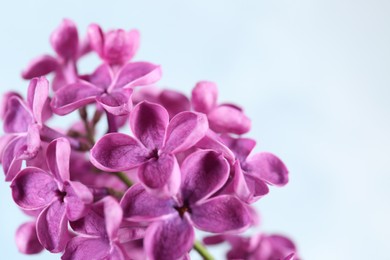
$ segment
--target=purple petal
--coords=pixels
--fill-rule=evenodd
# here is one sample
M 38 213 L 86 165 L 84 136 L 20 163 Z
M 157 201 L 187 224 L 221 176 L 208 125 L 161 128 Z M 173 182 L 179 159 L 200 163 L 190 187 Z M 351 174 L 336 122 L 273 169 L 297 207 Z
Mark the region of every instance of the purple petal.
M 196 147 L 203 149 L 208 149 L 213 150 L 224 155 L 224 156 L 229 162 L 229 163 L 233 164 L 235 160 L 235 156 L 231 150 L 223 143 L 219 136 L 214 132 L 210 130 L 209 130 L 205 136 L 197 143 L 196 142 Z
M 71 59 L 76 58 L 78 50 L 78 34 L 76 26 L 71 20 L 64 19 L 58 28 L 51 34 L 50 41 L 53 48 L 59 56 L 65 59 Z
M 232 150 L 241 163 L 245 163 L 246 159 L 256 145 L 256 141 L 252 139 L 246 138 L 234 138 L 227 134 L 223 134 L 225 135 L 221 135 L 221 138 L 226 145 Z
M 14 138 L 5 146 L 2 157 L 2 164 L 4 172 L 6 176 L 6 181 L 11 181 L 16 175 L 20 170 L 22 165 L 22 161 L 28 157 L 24 153 L 27 147 L 27 138 L 25 135 L 21 135 Z
M 130 125 L 132 130 L 134 134 L 147 148 L 152 149 L 158 149 L 162 147 L 166 129 L 169 121 L 169 116 L 165 108 L 157 104 L 151 103 L 145 101 L 135 106 L 130 116 Z
M 191 204 L 210 196 L 222 187 L 226 182 L 229 176 L 229 165 L 222 155 L 210 150 L 206 150 L 202 151 L 199 151 L 192 154 L 186 158 L 181 167 L 183 177 L 181 188 L 183 200 Z
M 93 74 L 88 77 L 88 81 L 94 85 L 104 90 L 105 90 L 111 85 L 113 77 L 113 73 L 109 65 L 105 64 L 103 64 L 97 68 L 93 73 Z
M 252 203 L 256 201 L 265 195 L 268 194 L 269 190 L 268 185 L 267 187 L 266 183 L 259 179 L 251 176 L 247 174 L 244 175 L 244 176 L 246 183 L 247 186 L 250 192 L 249 197 L 248 195 L 247 200 L 243 200 L 249 203 Z
M 40 241 L 44 248 L 53 253 L 57 253 L 63 251 L 67 243 L 70 238 L 68 231 L 68 221 L 66 217 L 66 206 L 58 200 L 55 201 L 49 206 L 42 211 L 37 220 L 37 234 Z
M 66 204 L 66 210 L 67 216 L 70 221 L 74 221 L 86 215 L 87 211 L 89 210 L 89 206 L 93 201 L 93 196 L 89 189 L 80 182 L 74 182 L 68 181 L 70 182 L 65 182 L 64 186 L 64 190 L 66 194 L 64 201 Z
M 127 64 L 123 66 L 121 70 L 119 71 L 114 83 L 113 83 L 111 88 L 130 88 L 138 86 L 142 86 L 152 84 L 158 81 L 161 77 L 161 66 L 146 62 L 133 62 Z
M 108 63 L 113 64 L 123 64 L 130 60 L 133 57 L 137 50 L 139 45 L 139 32 L 136 30 L 132 30 L 129 32 L 119 29 L 117 30 L 113 30 L 105 34 L 104 51 L 104 58 Z
M 284 164 L 279 158 L 272 154 L 265 152 L 261 152 L 263 153 L 258 153 L 248 158 L 245 169 L 247 174 L 265 181 L 271 184 L 277 185 L 278 186 L 282 186 L 288 183 L 288 170 Z
M 51 105 L 54 112 L 60 115 L 64 115 L 74 111 L 75 110 L 86 105 L 95 101 L 96 96 L 100 95 L 103 91 L 102 89 L 98 88 L 93 85 L 89 83 L 84 81 L 79 81 L 81 82 L 74 83 L 63 87 L 56 91 L 55 95 L 51 101 Z
M 233 196 L 227 195 L 222 195 L 206 201 L 204 203 L 192 206 L 192 212 L 191 217 L 196 227 L 207 232 L 220 233 L 235 231 L 242 231 L 249 227 L 252 222 L 252 218 L 247 208 L 240 200 Z
M 192 91 L 191 102 L 193 107 L 195 111 L 201 112 L 206 114 L 210 112 L 216 105 L 218 94 L 218 90 L 216 84 L 212 82 L 202 81 L 198 82 Z
M 103 107 L 106 111 L 116 116 L 125 115 L 129 114 L 130 111 L 132 106 L 131 98 L 131 94 L 132 90 L 129 90 L 125 91 L 114 91 L 109 94 L 104 94 L 96 98 L 96 99 Z
M 49 55 L 44 55 L 31 60 L 27 67 L 22 73 L 22 77 L 25 79 L 31 79 L 35 77 L 38 77 L 46 75 L 56 70 L 58 66 L 58 64 L 57 59 Z
M 33 114 L 23 101 L 19 97 L 13 96 L 8 101 L 7 111 L 5 112 L 4 121 L 3 128 L 4 126 L 4 132 L 9 133 L 24 133 L 28 131 L 28 126 L 34 122 Z
M 143 163 L 147 160 L 148 150 L 144 147 L 138 141 L 131 137 L 127 135 L 118 133 L 110 133 L 112 134 L 107 134 L 100 139 L 91 150 L 91 162 L 97 167 L 102 170 L 111 172 L 116 171 L 123 171 L 128 170 L 139 165 Z
M 58 188 L 57 184 L 51 175 L 38 168 L 31 167 L 27 167 L 18 174 L 14 179 L 11 184 L 12 194 L 14 201 L 22 208 L 28 210 L 39 209 L 48 205 L 55 199 Z
M 80 237 L 76 237 L 71 239 L 66 247 L 65 251 L 61 259 L 64 260 L 74 260 L 95 259 L 111 259 L 107 257 L 110 253 L 110 244 L 105 240 L 101 238 L 92 238 Z
M 159 96 L 160 102 L 169 113 L 171 119 L 173 117 L 177 114 L 181 112 L 188 111 L 190 110 L 190 102 L 186 96 L 179 92 L 171 90 L 163 90 L 160 94 Z
M 31 109 L 33 113 L 35 119 L 37 123 L 41 124 L 42 122 L 42 112 L 46 102 L 48 98 L 49 90 L 49 83 L 46 78 L 42 77 L 40 78 L 36 78 L 32 79 L 28 88 L 27 101 L 27 103 Z
M 57 138 L 48 145 L 46 154 L 48 167 L 49 167 L 50 171 L 56 179 L 62 183 L 63 182 L 69 180 L 70 176 L 69 175 L 69 168 L 70 154 L 71 150 L 69 142 L 66 138 Z
M 149 192 L 159 197 L 167 197 L 171 196 L 176 195 L 178 191 L 180 186 L 180 182 L 181 178 L 180 171 L 177 160 L 173 155 L 164 153 L 160 155 L 156 158 L 151 159 L 139 167 L 138 176 L 141 182 Z
M 129 189 L 128 189 L 122 198 L 120 204 L 123 210 L 123 217 L 131 221 L 151 221 L 160 219 L 168 215 L 173 214 L 176 212 L 174 208 L 175 203 L 171 198 L 165 199 L 159 198 L 150 194 L 139 184 L 136 184 Z
M 186 217 L 182 218 L 178 215 L 163 221 L 154 222 L 148 227 L 144 241 L 144 246 L 148 259 L 155 260 L 153 259 L 166 260 L 179 259 L 192 249 L 194 238 L 194 230 Z
M 3 156 L 6 148 L 9 143 L 10 143 L 16 138 L 20 136 L 24 137 L 26 135 L 22 134 L 5 134 L 1 136 L 0 137 L 0 164 L 3 164 Z
M 106 231 L 109 239 L 114 240 L 117 236 L 119 228 L 122 222 L 123 212 L 121 207 L 117 201 L 112 197 L 106 197 L 99 202 L 104 204 L 104 214 Z
M 104 37 L 102 30 L 99 25 L 95 24 L 91 24 L 88 28 L 88 37 L 91 48 L 101 57 L 103 57 L 103 53 Z
M 210 126 L 211 129 L 219 133 L 226 133 L 243 134 L 249 131 L 251 127 L 251 122 L 249 118 L 241 111 L 234 107 L 227 105 L 222 105 L 213 109 L 208 115 Z
M 193 146 L 204 137 L 208 129 L 208 125 L 207 118 L 204 114 L 191 112 L 182 112 L 175 116 L 171 121 L 168 126 L 166 134 L 166 141 L 163 150 L 167 152 L 175 153 L 183 151 Z
M 17 229 L 15 237 L 17 247 L 20 252 L 24 254 L 36 254 L 42 251 L 43 249 L 42 245 L 39 242 L 36 232 L 36 226 L 35 221 L 31 221 L 33 222 L 27 222 L 23 224 Z

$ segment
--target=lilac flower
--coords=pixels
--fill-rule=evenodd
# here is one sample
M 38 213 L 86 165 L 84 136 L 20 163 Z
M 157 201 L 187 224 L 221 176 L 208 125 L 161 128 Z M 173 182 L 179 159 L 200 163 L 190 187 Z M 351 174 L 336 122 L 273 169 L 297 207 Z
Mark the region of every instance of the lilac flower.
M 211 245 L 218 244 L 225 241 L 229 242 L 232 248 L 230 250 L 227 254 L 227 259 L 263 260 L 298 260 L 297 251 L 296 247 L 290 239 L 284 236 L 278 235 L 271 235 L 260 234 L 250 237 L 241 237 L 237 235 L 218 235 L 204 238 L 205 244 Z
M 69 167 L 70 145 L 66 138 L 59 138 L 49 144 L 46 155 L 49 172 L 43 170 L 35 167 L 28 167 L 18 173 L 12 182 L 11 187 L 14 200 L 18 206 L 25 210 L 34 210 L 41 209 L 42 211 L 38 217 L 37 222 L 37 235 L 40 242 L 46 249 L 52 252 L 59 252 L 63 250 L 70 237 L 67 226 L 68 220 L 74 221 L 83 217 L 86 213 L 88 208 L 88 204 L 92 203 L 93 198 L 88 188 L 78 182 L 73 182 L 69 180 Z
M 50 40 L 51 44 L 57 55 L 57 58 L 50 55 L 43 55 L 32 60 L 25 70 L 21 73 L 24 79 L 30 79 L 37 77 L 44 76 L 52 72 L 55 72 L 55 77 L 53 83 L 53 89 L 56 90 L 65 85 L 75 82 L 77 79 L 76 62 L 82 55 L 86 54 L 89 50 L 88 44 L 80 44 L 76 25 L 70 19 L 64 19 L 60 25 L 52 34 Z
M 139 46 L 139 32 L 136 30 L 131 30 L 127 32 L 121 29 L 114 30 L 104 33 L 99 25 L 95 24 L 91 24 L 88 29 L 88 35 L 91 47 L 100 57 L 103 60 L 110 65 L 122 65 L 126 63 L 133 58 Z
M 110 114 L 119 115 L 128 114 L 131 108 L 132 103 L 130 99 L 133 87 L 148 85 L 158 81 L 161 77 L 161 71 L 160 66 L 145 62 L 135 62 L 127 64 L 120 69 L 115 75 L 111 68 L 106 64 L 100 65 L 93 74 L 88 77 L 89 82 L 81 79 L 77 82 L 60 89 L 56 92 L 51 104 L 54 112 L 60 115 L 64 115 L 93 102 L 97 102 L 107 110 Z
M 116 200 L 111 197 L 106 197 L 93 205 L 85 217 L 77 221 L 71 223 L 72 227 L 78 235 L 70 240 L 65 249 L 62 259 L 67 260 L 102 259 L 129 259 L 129 258 L 121 247 L 118 237 L 118 231 L 122 221 L 122 209 Z
M 234 105 L 228 104 L 217 105 L 217 100 L 218 92 L 217 87 L 215 83 L 204 81 L 200 81 L 202 82 L 198 82 L 192 91 L 191 102 L 193 107 L 195 111 L 201 112 L 207 114 L 209 122 L 210 128 L 214 131 L 218 133 L 226 133 L 243 134 L 249 131 L 251 126 L 251 121 L 243 112 L 240 108 Z
M 15 239 L 18 250 L 22 253 L 27 254 L 35 254 L 39 253 L 44 249 L 42 245 L 40 243 L 37 236 L 36 229 L 36 223 L 35 221 L 31 221 L 23 224 L 18 228 L 15 235 Z
M 6 177 L 6 181 L 11 181 L 20 169 L 23 160 L 28 160 L 33 163 L 31 160 L 37 156 L 41 146 L 40 132 L 43 126 L 43 122 L 47 120 L 51 115 L 51 111 L 48 107 L 48 81 L 43 78 L 34 78 L 30 83 L 28 89 L 27 102 L 24 102 L 18 95 L 10 95 L 5 108 L 4 117 L 4 131 L 6 135 L 2 137 L 3 147 L 1 160 Z
M 180 183 L 180 173 L 177 161 L 174 154 L 186 150 L 191 147 L 204 136 L 208 128 L 206 117 L 203 114 L 191 112 L 183 112 L 177 115 L 169 122 L 169 117 L 167 112 L 161 105 L 145 102 L 143 102 L 135 106 L 130 116 L 130 126 L 136 138 L 131 137 L 120 133 L 114 133 L 106 135 L 98 141 L 91 151 L 91 162 L 100 169 L 111 172 L 120 171 L 125 171 L 139 166 L 138 173 L 138 177 L 147 190 L 159 196 L 169 196 L 177 193 Z
M 245 230 L 251 223 L 251 217 L 247 207 L 234 196 L 224 195 L 213 197 L 211 196 L 224 185 L 229 175 L 229 165 L 222 155 L 210 150 L 194 152 L 184 161 L 181 167 L 181 172 L 183 176 L 179 193 L 175 197 L 164 199 L 155 197 L 146 191 L 141 185 L 137 184 L 130 188 L 125 194 L 120 203 L 124 213 L 124 218 L 131 221 L 153 221 L 147 229 L 144 241 L 145 250 L 149 259 L 177 259 L 184 256 L 193 246 L 194 238 L 194 226 L 202 230 L 215 233 Z
M 250 155 L 256 144 L 254 140 L 247 138 L 234 138 L 228 135 L 222 135 L 221 137 L 224 143 L 232 150 L 236 157 L 233 167 L 234 175 L 232 182 L 231 181 L 232 188 L 241 199 L 246 202 L 252 203 L 259 199 L 263 195 L 267 194 L 269 190 L 267 184 L 270 184 L 280 186 L 287 184 L 288 180 L 288 171 L 285 165 L 279 158 L 272 154 L 267 152 L 262 152 Z

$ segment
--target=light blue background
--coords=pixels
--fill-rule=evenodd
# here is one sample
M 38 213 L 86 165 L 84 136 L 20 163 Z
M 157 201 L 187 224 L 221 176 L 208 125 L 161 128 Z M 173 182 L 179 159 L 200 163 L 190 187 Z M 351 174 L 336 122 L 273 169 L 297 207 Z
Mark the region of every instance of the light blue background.
M 188 93 L 198 80 L 211 80 L 219 83 L 220 101 L 230 101 L 243 105 L 253 122 L 253 130 L 248 136 L 258 139 L 257 151 L 263 150 L 272 151 L 283 159 L 289 168 L 291 180 L 287 187 L 272 189 L 271 194 L 255 204 L 262 216 L 262 229 L 271 232 L 281 232 L 290 236 L 295 240 L 304 259 L 390 259 L 388 250 L 390 209 L 389 169 L 390 141 L 390 2 L 377 0 L 340 0 L 204 1 L 1 1 L 0 13 L 0 93 L 11 89 L 25 92 L 28 84 L 20 79 L 20 72 L 32 57 L 52 51 L 48 42 L 49 35 L 64 17 L 74 19 L 83 34 L 90 22 L 97 22 L 106 28 L 137 28 L 141 31 L 142 43 L 136 58 L 162 64 L 164 74 L 161 84 Z M 26 219 L 12 202 L 8 183 L 0 182 L 0 259 L 58 259 L 56 255 L 47 254 L 31 257 L 18 254 L 14 242 L 14 231 Z M 92 68 L 93 59 L 83 62 L 83 68 Z M 221 252 L 216 250 L 217 255 L 221 258 Z

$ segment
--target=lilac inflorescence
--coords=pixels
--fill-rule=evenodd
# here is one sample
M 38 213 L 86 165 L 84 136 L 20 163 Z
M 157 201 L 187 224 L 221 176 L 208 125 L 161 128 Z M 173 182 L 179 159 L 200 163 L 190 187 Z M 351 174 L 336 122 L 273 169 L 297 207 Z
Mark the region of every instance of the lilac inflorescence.
M 257 234 L 251 237 L 243 237 L 239 234 L 258 224 L 257 213 L 251 205 L 269 192 L 269 185 L 284 186 L 288 181 L 288 169 L 278 157 L 268 152 L 253 152 L 257 141 L 242 136 L 250 131 L 251 121 L 241 108 L 233 104 L 219 104 L 217 84 L 207 81 L 199 81 L 189 97 L 177 91 L 166 89 L 161 90 L 155 86 L 162 76 L 161 66 L 149 62 L 133 60 L 138 49 L 140 36 L 137 30 L 126 31 L 119 29 L 104 32 L 97 24 L 90 25 L 86 37 L 81 41 L 75 23 L 66 18 L 51 35 L 50 40 L 55 55 L 43 55 L 32 60 L 21 76 L 30 81 L 25 98 L 17 92 L 5 93 L 0 113 L 5 133 L 0 139 L 0 158 L 6 181 L 10 183 L 14 202 L 32 219 L 20 226 L 16 232 L 16 243 L 20 253 L 35 254 L 45 249 L 53 253 L 60 253 L 64 259 L 190 259 L 190 250 L 196 250 L 204 259 L 212 259 L 204 245 L 228 242 L 231 246 L 227 259 L 287 260 L 298 259 L 296 247 L 288 238 L 278 235 Z M 77 63 L 88 53 L 95 53 L 102 62 L 87 75 L 80 75 Z M 80 119 L 69 126 L 56 124 L 54 118 L 79 111 Z M 196 239 L 196 230 L 214 233 L 202 243 Z M 106 134 L 100 135 L 102 124 L 106 118 Z M 51 83 L 44 77 L 51 74 Z M 126 130 L 125 125 L 130 125 L 130 132 Z

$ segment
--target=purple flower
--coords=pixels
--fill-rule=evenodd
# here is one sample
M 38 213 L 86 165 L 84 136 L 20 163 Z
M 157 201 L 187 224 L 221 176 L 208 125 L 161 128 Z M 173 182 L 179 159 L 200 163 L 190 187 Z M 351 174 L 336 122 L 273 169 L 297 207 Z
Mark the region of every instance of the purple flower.
M 36 223 L 35 221 L 31 221 L 25 223 L 20 226 L 19 227 L 16 232 L 15 237 L 16 244 L 19 251 L 24 254 L 35 254 L 39 253 L 44 249 L 42 245 L 40 243 L 37 236 L 36 229 Z
M 48 105 L 48 93 L 49 89 L 48 82 L 45 78 L 34 78 L 30 83 L 28 89 L 27 102 L 23 101 L 18 95 L 10 95 L 7 101 L 4 113 L 4 131 L 6 134 L 2 139 L 3 147 L 1 160 L 6 177 L 6 181 L 12 180 L 20 169 L 23 160 L 28 160 L 33 164 L 32 159 L 36 157 L 41 147 L 40 132 L 43 126 L 43 122 L 51 117 L 51 111 Z
M 87 77 L 88 81 L 82 80 L 62 88 L 57 91 L 51 103 L 54 112 L 60 115 L 64 115 L 84 106 L 91 103 L 98 102 L 108 112 L 115 115 L 119 115 L 128 114 L 132 105 L 131 98 L 132 88 L 138 86 L 142 86 L 151 84 L 157 81 L 161 78 L 161 70 L 160 66 L 145 62 L 133 62 L 125 65 L 114 75 L 113 70 L 106 64 L 100 65 L 93 74 Z
M 130 188 L 125 194 L 120 203 L 124 213 L 124 218 L 131 221 L 153 221 L 148 228 L 145 235 L 144 244 L 146 253 L 149 259 L 177 259 L 184 256 L 193 246 L 194 238 L 194 226 L 202 230 L 215 233 L 245 230 L 253 221 L 246 205 L 233 196 L 227 195 L 212 197 L 227 181 L 229 174 L 229 165 L 222 155 L 210 150 L 197 151 L 186 158 L 181 167 L 181 172 L 183 176 L 179 193 L 175 197 L 164 199 L 155 197 L 146 191 L 141 185 L 137 184 Z
M 62 259 L 67 260 L 102 259 L 130 259 L 122 249 L 118 237 L 118 233 L 122 220 L 122 209 L 116 200 L 111 197 L 106 197 L 93 205 L 85 217 L 77 221 L 71 223 L 71 226 L 78 235 L 70 240 L 65 249 Z
M 217 105 L 217 101 L 218 93 L 217 87 L 215 83 L 204 81 L 200 81 L 202 82 L 198 82 L 192 91 L 191 102 L 193 107 L 195 111 L 206 113 L 209 121 L 210 129 L 218 133 L 226 133 L 243 134 L 249 131 L 251 126 L 251 121 L 243 112 L 240 108 L 234 105 L 228 104 Z
M 139 45 L 139 32 L 136 30 L 131 30 L 127 32 L 121 29 L 113 30 L 104 33 L 99 25 L 95 24 L 91 24 L 88 29 L 88 36 L 90 43 L 91 47 L 100 57 L 103 60 L 110 65 L 118 65 L 120 66 L 126 63 L 132 59 L 138 49 Z
M 232 248 L 230 250 L 227 254 L 227 259 L 263 260 L 299 260 L 296 247 L 290 239 L 284 236 L 278 235 L 271 235 L 260 234 L 250 237 L 241 237 L 237 235 L 218 235 L 204 238 L 205 244 L 210 245 L 218 244 L 225 241 L 229 242 Z
M 65 85 L 75 82 L 77 79 L 76 62 L 82 55 L 86 54 L 89 50 L 88 44 L 80 44 L 76 26 L 70 19 L 64 19 L 60 25 L 52 34 L 50 38 L 50 42 L 58 57 L 54 57 L 50 55 L 43 55 L 32 60 L 25 70 L 21 73 L 24 79 L 30 79 L 37 77 L 44 76 L 52 72 L 55 72 L 55 77 L 53 83 L 53 89 L 56 90 Z
M 82 184 L 78 182 L 73 182 L 69 180 L 69 171 L 70 143 L 64 138 L 59 138 L 49 144 L 46 155 L 48 168 L 51 170 L 48 172 L 36 167 L 28 167 L 18 173 L 12 182 L 11 187 L 14 200 L 18 206 L 25 210 L 42 210 L 37 219 L 37 235 L 40 242 L 46 249 L 52 252 L 59 252 L 63 250 L 70 237 L 68 230 L 68 220 L 74 221 L 82 217 L 86 214 L 88 208 L 88 204 L 92 203 L 93 198 L 91 192 Z
M 231 183 L 233 191 L 244 201 L 250 203 L 254 202 L 264 195 L 268 193 L 269 190 L 267 184 L 270 184 L 280 186 L 287 184 L 288 180 L 288 171 L 285 165 L 279 158 L 272 154 L 267 152 L 262 152 L 250 155 L 256 144 L 254 140 L 247 138 L 234 138 L 228 135 L 222 135 L 221 137 L 224 143 L 232 150 L 236 157 L 236 161 L 234 162 L 233 169 L 234 175 Z
M 208 128 L 207 119 L 203 114 L 191 112 L 183 112 L 178 114 L 169 121 L 169 116 L 167 111 L 160 105 L 146 102 L 142 102 L 135 107 L 130 115 L 130 127 L 136 138 L 120 133 L 114 133 L 106 135 L 98 141 L 91 151 L 91 162 L 100 169 L 112 172 L 129 170 L 135 167 L 139 167 L 138 172 L 139 179 L 147 190 L 159 196 L 169 196 L 177 193 L 180 183 L 180 172 L 178 164 L 174 154 L 184 151 L 196 144 L 205 134 Z

